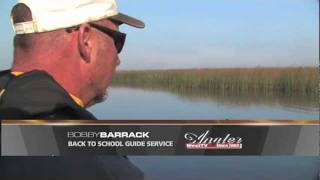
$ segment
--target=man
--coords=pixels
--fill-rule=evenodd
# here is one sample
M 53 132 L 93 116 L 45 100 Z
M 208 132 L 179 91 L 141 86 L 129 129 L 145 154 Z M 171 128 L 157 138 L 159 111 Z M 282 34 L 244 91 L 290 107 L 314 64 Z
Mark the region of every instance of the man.
M 118 31 L 118 26 L 124 23 L 139 28 L 144 28 L 144 23 L 138 20 L 118 12 L 115 0 L 20 0 L 17 5 L 13 7 L 11 14 L 11 20 L 16 35 L 14 41 L 14 61 L 11 69 L 0 73 L 0 119 L 96 119 L 86 108 L 102 100 L 110 83 L 116 68 L 120 63 L 118 55 L 121 51 L 124 44 L 126 35 Z M 1 158 L 0 179 L 114 179 L 142 179 L 142 173 L 123 157 L 114 156 L 112 157 L 44 157 L 40 158 L 26 157 L 11 157 Z
M 1 101 L 1 119 L 95 119 L 92 115 L 83 108 L 94 104 L 103 97 L 115 71 L 116 66 L 120 64 L 118 56 L 122 49 L 126 35 L 118 31 L 118 25 L 125 23 L 137 27 L 144 27 L 143 22 L 118 13 L 114 0 L 74 0 L 70 1 L 56 0 L 37 1 L 33 0 L 22 0 L 13 8 L 11 17 L 16 36 L 14 42 L 15 49 L 12 69 L 1 73 L 0 89 Z

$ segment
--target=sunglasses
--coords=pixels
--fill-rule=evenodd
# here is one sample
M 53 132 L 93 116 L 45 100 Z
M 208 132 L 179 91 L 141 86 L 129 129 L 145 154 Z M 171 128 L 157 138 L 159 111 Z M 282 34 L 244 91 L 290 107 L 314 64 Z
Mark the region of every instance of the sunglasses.
M 114 42 L 118 55 L 121 52 L 125 43 L 126 35 L 125 33 L 122 33 L 118 31 L 113 30 L 103 26 L 97 24 L 91 23 L 90 22 L 90 26 L 106 34 L 112 38 Z

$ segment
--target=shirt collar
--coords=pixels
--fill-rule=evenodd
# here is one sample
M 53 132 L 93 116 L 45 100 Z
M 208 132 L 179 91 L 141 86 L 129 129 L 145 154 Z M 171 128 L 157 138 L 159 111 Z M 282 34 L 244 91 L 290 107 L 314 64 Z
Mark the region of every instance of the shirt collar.
M 83 101 L 79 98 L 75 96 L 70 93 L 69 94 L 71 98 L 72 98 L 75 103 L 82 107 L 84 107 L 84 105 Z M 24 72 L 12 71 L 11 70 L 11 74 L 13 74 L 15 76 L 19 76 L 23 74 L 24 74 Z

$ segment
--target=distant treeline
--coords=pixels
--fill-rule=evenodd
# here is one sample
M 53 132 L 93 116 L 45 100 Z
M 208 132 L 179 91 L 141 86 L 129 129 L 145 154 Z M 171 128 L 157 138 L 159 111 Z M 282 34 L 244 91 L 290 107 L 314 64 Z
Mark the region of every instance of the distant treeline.
M 156 70 L 134 71 L 121 71 L 117 72 L 112 85 L 120 86 L 136 87 L 158 89 L 164 89 L 174 91 L 187 91 L 219 93 L 234 94 L 252 93 L 259 94 L 277 94 L 296 95 L 294 94 L 313 96 L 317 95 L 319 83 L 318 77 L 319 73 L 317 68 L 313 67 L 290 67 L 286 68 L 237 68 L 215 69 L 198 69 L 176 70 Z

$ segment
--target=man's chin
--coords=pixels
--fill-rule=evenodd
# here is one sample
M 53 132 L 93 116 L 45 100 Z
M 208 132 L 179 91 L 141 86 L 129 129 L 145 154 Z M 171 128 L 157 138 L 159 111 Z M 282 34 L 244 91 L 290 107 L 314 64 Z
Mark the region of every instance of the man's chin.
M 106 90 L 103 94 L 99 95 L 92 99 L 86 107 L 87 108 L 88 108 L 96 104 L 101 103 L 107 100 L 108 96 L 108 92 Z

